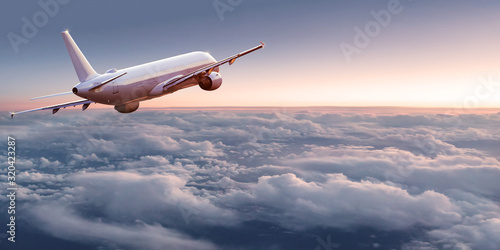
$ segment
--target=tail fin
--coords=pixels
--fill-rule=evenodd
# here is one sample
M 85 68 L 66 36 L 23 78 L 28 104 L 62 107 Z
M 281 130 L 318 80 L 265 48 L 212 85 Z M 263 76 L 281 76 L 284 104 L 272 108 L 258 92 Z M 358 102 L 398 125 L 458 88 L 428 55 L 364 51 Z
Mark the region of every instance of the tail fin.
M 97 74 L 74 41 L 67 30 L 61 33 L 70 56 L 74 67 L 80 82 L 85 81 L 89 76 Z

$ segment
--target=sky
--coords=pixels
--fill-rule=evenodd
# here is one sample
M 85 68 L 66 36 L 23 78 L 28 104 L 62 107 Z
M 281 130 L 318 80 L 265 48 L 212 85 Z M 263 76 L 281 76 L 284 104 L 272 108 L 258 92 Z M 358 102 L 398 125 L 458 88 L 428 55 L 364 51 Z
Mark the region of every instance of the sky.
M 8 242 L 7 226 L 0 227 L 0 249 L 244 249 L 311 249 L 318 250 L 347 249 L 477 249 L 496 250 L 500 248 L 500 128 L 500 72 L 497 66 L 500 23 L 496 21 L 500 5 L 498 1 L 265 1 L 261 0 L 109 1 L 43 0 L 6 2 L 1 9 L 0 67 L 2 90 L 0 96 L 0 137 L 16 139 L 16 243 Z M 48 110 L 9 117 L 9 112 L 76 100 L 71 96 L 29 101 L 31 97 L 69 91 L 78 81 L 60 34 L 67 28 L 98 73 L 111 68 L 123 68 L 193 51 L 208 51 L 218 60 L 265 42 L 267 47 L 220 68 L 225 82 L 219 90 L 208 92 L 195 87 L 146 102 L 133 114 L 118 114 L 112 107 L 92 104 L 85 112 L 70 107 L 52 116 Z M 0 225 L 8 224 L 8 150 L 5 142 L 0 164 Z M 23 22 L 38 22 L 37 32 L 23 32 Z M 23 43 L 13 44 L 8 38 L 18 35 Z
M 214 110 L 146 110 L 126 115 L 102 109 L 85 112 L 67 110 L 54 116 L 38 113 L 11 119 L 6 115 L 0 117 L 0 129 L 16 139 L 17 173 L 16 243 L 7 242 L 4 226 L 0 234 L 0 248 L 5 249 L 60 249 L 312 249 L 318 250 L 349 249 L 474 249 L 495 250 L 499 248 L 500 219 L 500 142 L 499 131 L 500 113 L 447 115 L 410 110 L 289 108 L 231 109 Z M 0 224 L 7 224 L 7 181 L 0 184 Z M 0 157 L 0 179 L 7 179 L 7 156 L 3 153 Z
M 496 1 L 338 1 L 194 1 L 61 1 L 56 7 L 45 8 L 33 1 L 8 1 L 2 9 L 0 32 L 3 36 L 0 46 L 0 65 L 2 76 L 1 106 L 3 111 L 26 109 L 75 100 L 75 96 L 28 101 L 32 97 L 69 91 L 78 81 L 60 34 L 62 30 L 68 29 L 94 68 L 100 73 L 112 68 L 123 68 L 198 50 L 210 52 L 216 59 L 221 59 L 265 42 L 266 48 L 240 59 L 235 65 L 222 67 L 221 72 L 225 82 L 218 91 L 208 92 L 193 88 L 141 104 L 141 107 L 252 106 L 406 106 L 429 107 L 500 107 L 498 60 L 500 53 L 496 45 L 500 43 L 500 23 L 496 21 L 500 3 Z M 35 34 L 23 31 L 24 19 L 40 26 Z M 20 35 L 28 43 L 11 42 L 8 34 Z

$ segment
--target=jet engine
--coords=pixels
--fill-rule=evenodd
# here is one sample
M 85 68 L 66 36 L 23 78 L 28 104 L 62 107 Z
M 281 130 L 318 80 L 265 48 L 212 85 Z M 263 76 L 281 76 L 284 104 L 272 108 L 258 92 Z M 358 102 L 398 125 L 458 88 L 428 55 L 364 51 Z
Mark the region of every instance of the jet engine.
M 113 108 L 116 108 L 114 109 L 121 113 L 131 113 L 135 111 L 139 108 L 139 102 L 133 102 L 129 103 L 121 105 L 117 105 Z
M 222 76 L 217 72 L 211 72 L 210 75 L 206 76 L 199 77 L 198 82 L 201 89 L 208 91 L 212 91 L 217 89 L 221 86 L 222 82 Z

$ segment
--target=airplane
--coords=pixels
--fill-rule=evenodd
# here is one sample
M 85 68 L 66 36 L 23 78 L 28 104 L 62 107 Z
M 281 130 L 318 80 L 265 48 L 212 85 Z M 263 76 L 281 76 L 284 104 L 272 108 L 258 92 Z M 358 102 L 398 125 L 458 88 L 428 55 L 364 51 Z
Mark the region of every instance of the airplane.
M 85 99 L 50 106 L 16 112 L 10 112 L 11 118 L 18 114 L 42 110 L 52 110 L 53 115 L 63 108 L 82 105 L 82 111 L 86 110 L 91 103 L 97 103 L 114 106 L 115 110 L 121 113 L 130 113 L 138 110 L 140 102 L 170 94 L 182 89 L 198 85 L 202 90 L 211 91 L 218 89 L 222 83 L 222 77 L 219 71 L 219 66 L 228 63 L 232 65 L 236 59 L 265 47 L 263 41 L 257 46 L 217 62 L 209 53 L 197 51 L 131 67 L 118 70 L 113 68 L 99 75 L 92 67 L 67 30 L 61 32 L 61 34 L 80 82 L 73 87 L 73 91 L 32 98 L 31 100 L 73 94 Z

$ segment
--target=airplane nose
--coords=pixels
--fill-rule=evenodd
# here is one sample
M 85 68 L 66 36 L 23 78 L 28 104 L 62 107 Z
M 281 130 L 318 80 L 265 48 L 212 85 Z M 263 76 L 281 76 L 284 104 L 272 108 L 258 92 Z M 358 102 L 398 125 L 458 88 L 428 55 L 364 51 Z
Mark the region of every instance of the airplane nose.
M 73 93 L 76 94 L 78 93 L 78 90 L 75 86 L 72 90 Z

